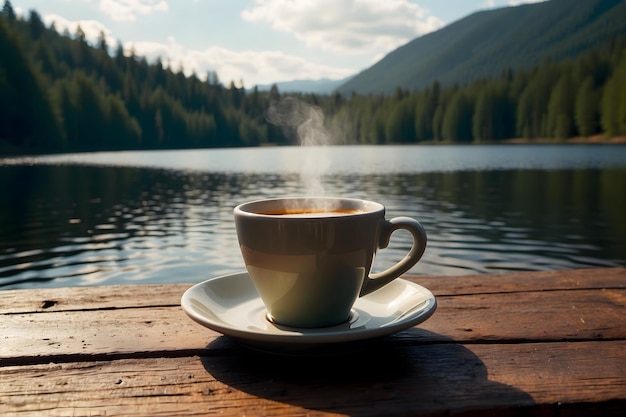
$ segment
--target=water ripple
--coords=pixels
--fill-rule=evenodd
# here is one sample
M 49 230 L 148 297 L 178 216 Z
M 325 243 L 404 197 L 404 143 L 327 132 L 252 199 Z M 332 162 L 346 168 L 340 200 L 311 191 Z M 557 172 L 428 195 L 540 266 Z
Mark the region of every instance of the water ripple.
M 0 207 L 0 288 L 18 288 L 135 283 L 198 282 L 214 276 L 244 270 L 232 218 L 232 208 L 241 202 L 263 198 L 302 194 L 302 185 L 297 174 L 229 173 L 63 165 L 59 166 L 0 166 L 0 183 L 13 201 Z M 376 200 L 386 204 L 387 217 L 408 216 L 417 218 L 427 230 L 429 242 L 424 258 L 411 272 L 421 274 L 462 275 L 470 273 L 493 273 L 523 270 L 547 270 L 605 266 L 626 266 L 626 198 L 623 192 L 626 187 L 624 171 L 594 170 L 574 170 L 520 171 L 516 170 L 370 174 L 346 173 L 329 176 L 324 181 L 327 194 Z M 411 235 L 400 231 L 393 234 L 389 248 L 379 251 L 373 268 L 379 272 L 405 257 L 411 245 Z

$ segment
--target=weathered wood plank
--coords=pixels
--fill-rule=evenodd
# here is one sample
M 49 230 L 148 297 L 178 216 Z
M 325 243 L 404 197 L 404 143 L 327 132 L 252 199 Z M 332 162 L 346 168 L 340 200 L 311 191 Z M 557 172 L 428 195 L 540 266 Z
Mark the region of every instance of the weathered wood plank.
M 437 295 L 483 294 L 503 292 L 517 292 L 590 289 L 603 289 L 607 288 L 620 289 L 626 289 L 626 268 L 595 268 L 593 269 L 584 269 L 530 272 L 515 272 L 503 274 L 490 274 L 459 276 L 441 276 L 427 277 L 425 281 L 427 287 Z M 422 279 L 418 276 L 410 278 L 419 284 Z
M 45 312 L 102 309 L 126 308 L 179 305 L 182 294 L 193 284 L 170 284 L 162 285 L 108 286 L 0 291 L 0 314 L 10 314 L 34 312 Z M 406 276 L 405 278 L 425 286 L 438 296 L 464 294 L 480 294 L 496 292 L 516 292 L 579 289 L 626 288 L 626 268 L 606 268 L 604 269 L 585 269 L 539 272 L 518 272 L 506 274 L 455 276 Z
M 347 357 L 302 360 L 258 356 L 232 346 L 216 355 L 204 357 L 160 358 L 0 367 L 0 414 L 17 416 L 52 410 L 57 414 L 125 416 L 246 414 L 259 415 L 314 415 L 330 413 L 344 415 L 482 415 L 491 412 L 507 415 L 566 415 L 582 406 L 589 415 L 619 415 L 626 406 L 626 341 L 599 342 L 466 345 L 442 344 L 412 347 L 385 344 L 376 349 Z
M 134 353 L 167 352 L 171 355 L 177 350 L 203 349 L 207 343 L 216 338 L 219 334 L 203 327 L 188 319 L 180 307 L 159 307 L 150 309 L 139 308 L 135 309 L 110 310 L 68 311 L 42 314 L 38 313 L 5 316 L 0 324 L 0 336 L 4 340 L 0 347 L 0 364 L 24 361 L 36 362 L 50 360 L 63 360 L 62 356 L 72 357 L 77 356 L 129 355 Z
M 399 334 L 405 342 L 418 344 L 451 341 L 463 343 L 500 342 L 579 340 L 626 340 L 626 290 L 602 290 L 550 291 L 444 296 L 438 298 L 438 311 L 418 328 L 423 331 L 409 331 Z M 0 322 L 0 365 L 10 363 L 44 363 L 48 361 L 74 361 L 79 356 L 116 357 L 134 354 L 149 356 L 157 354 L 168 356 L 180 356 L 201 351 L 220 335 L 197 324 L 188 318 L 180 307 L 133 308 L 106 310 L 70 311 L 5 315 Z
M 169 284 L 165 285 L 125 285 L 82 287 L 72 287 L 22 290 L 9 290 L 0 292 L 0 314 L 11 314 L 37 312 L 51 312 L 85 310 L 169 306 L 179 305 L 181 296 L 192 284 Z
M 622 415 L 626 409 L 626 268 L 451 277 L 410 277 L 438 295 L 439 308 L 435 315 L 422 325 L 386 339 L 348 357 L 291 359 L 260 356 L 189 320 L 179 306 L 180 297 L 190 284 L 58 289 L 0 292 L 0 415 L 210 415 L 214 414 L 339 415 L 526 415 Z

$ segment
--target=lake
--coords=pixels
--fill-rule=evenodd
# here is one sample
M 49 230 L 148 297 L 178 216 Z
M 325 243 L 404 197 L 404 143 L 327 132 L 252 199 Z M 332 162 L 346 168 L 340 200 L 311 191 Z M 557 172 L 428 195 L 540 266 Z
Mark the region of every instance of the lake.
M 232 208 L 242 202 L 263 198 L 311 194 L 371 199 L 385 204 L 388 218 L 403 215 L 417 218 L 428 232 L 429 242 L 423 259 L 410 272 L 417 274 L 459 275 L 598 267 L 626 266 L 626 145 L 443 145 L 439 146 L 381 146 L 285 147 L 137 152 L 117 152 L 0 158 L 0 182 L 4 194 L 0 212 L 0 289 L 143 283 L 192 283 L 244 269 L 233 225 Z M 374 268 L 379 271 L 402 259 L 410 244 L 409 233 L 395 233 L 389 248 L 378 253 Z

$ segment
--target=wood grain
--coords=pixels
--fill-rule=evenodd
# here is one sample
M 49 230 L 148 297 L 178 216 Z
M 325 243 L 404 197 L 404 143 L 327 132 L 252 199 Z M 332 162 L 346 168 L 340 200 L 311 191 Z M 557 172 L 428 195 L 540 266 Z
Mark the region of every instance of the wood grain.
M 623 372 L 626 368 L 625 341 L 494 345 L 435 344 L 409 349 L 387 344 L 379 349 L 358 354 L 350 358 L 313 359 L 295 362 L 284 358 L 260 357 L 235 347 L 220 355 L 201 357 L 135 359 L 8 367 L 0 368 L 0 414 L 7 415 L 56 409 L 59 414 L 70 411 L 79 416 L 98 411 L 101 415 L 162 415 L 269 414 L 292 415 L 320 412 L 344 415 L 406 415 L 410 412 L 425 415 L 446 415 L 452 404 L 459 413 L 501 413 L 506 408 L 553 415 L 579 404 L 597 404 L 596 411 L 615 412 L 626 405 L 626 388 Z M 595 359 L 598 355 L 604 358 L 600 367 Z
M 447 340 L 464 343 L 490 342 L 605 340 L 626 339 L 626 290 L 578 290 L 574 291 L 548 291 L 517 293 L 501 293 L 439 297 L 437 310 L 433 317 L 418 327 L 429 332 L 404 332 L 400 335 L 406 343 L 432 343 Z M 133 354 L 176 356 L 199 353 L 221 335 L 188 319 L 180 306 L 172 307 L 136 308 L 16 314 L 5 315 L 0 322 L 0 334 L 3 342 L 0 346 L 0 364 L 31 363 L 44 363 L 48 361 L 73 361 L 75 356 L 122 357 Z
M 326 357 L 293 358 L 256 353 L 190 320 L 179 306 L 182 293 L 193 284 L 117 286 L 5 291 L 0 293 L 0 415 L 120 415 L 133 416 L 242 414 L 253 415 L 492 415 L 513 416 L 533 414 L 543 416 L 626 415 L 626 292 L 626 269 L 618 268 L 453 277 L 409 276 L 410 280 L 426 286 L 437 295 L 438 310 L 423 324 L 380 341 L 350 345 L 348 354 Z
M 180 297 L 194 283 L 184 284 L 103 286 L 21 290 L 4 290 L 0 299 L 0 314 L 39 312 L 48 312 L 97 309 L 113 309 L 164 306 L 175 306 L 180 304 Z M 558 271 L 520 272 L 504 274 L 456 276 L 430 276 L 408 275 L 403 278 L 427 287 L 437 296 L 470 294 L 486 294 L 490 293 L 612 288 L 617 289 L 626 289 L 626 268 L 608 268 L 604 269 L 585 269 Z

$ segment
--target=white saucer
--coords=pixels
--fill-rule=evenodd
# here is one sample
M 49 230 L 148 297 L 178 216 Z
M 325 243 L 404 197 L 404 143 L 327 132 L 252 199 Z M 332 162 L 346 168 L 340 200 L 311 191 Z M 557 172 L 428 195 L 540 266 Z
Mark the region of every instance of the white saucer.
M 401 279 L 396 279 L 379 290 L 358 299 L 353 307 L 351 318 L 344 323 L 330 327 L 308 329 L 287 327 L 272 323 L 266 317 L 266 310 L 247 272 L 243 272 L 214 278 L 195 285 L 187 290 L 182 296 L 181 303 L 182 308 L 191 319 L 209 328 L 237 339 L 247 345 L 270 351 L 312 348 L 323 345 L 346 343 L 382 337 L 410 328 L 428 319 L 436 310 L 436 299 L 429 290 L 417 284 Z

